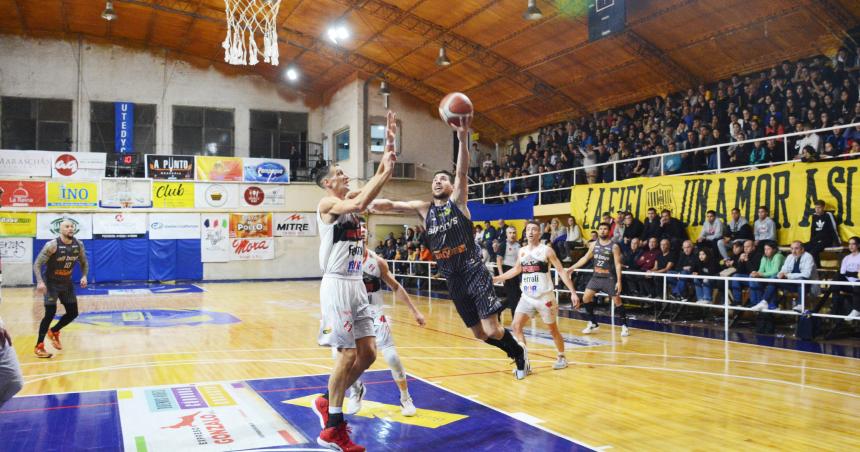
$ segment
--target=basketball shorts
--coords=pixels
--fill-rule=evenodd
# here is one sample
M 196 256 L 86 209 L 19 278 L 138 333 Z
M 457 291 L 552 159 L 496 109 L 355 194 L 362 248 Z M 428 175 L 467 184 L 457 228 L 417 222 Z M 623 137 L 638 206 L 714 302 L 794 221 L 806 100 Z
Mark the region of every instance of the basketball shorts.
M 53 283 L 49 281 L 46 281 L 46 292 L 44 296 L 44 306 L 56 306 L 58 300 L 64 305 L 76 304 L 77 300 L 73 283 Z
M 539 315 L 542 321 L 546 324 L 554 324 L 557 320 L 558 306 L 554 294 L 550 292 L 535 298 L 525 295 L 520 298 L 515 313 L 520 313 L 532 317 Z
M 374 336 L 373 318 L 364 284 L 361 279 L 346 279 L 324 276 L 320 285 L 320 295 L 321 317 L 318 339 L 319 345 L 340 349 L 357 347 L 355 341 L 360 338 Z
M 372 304 L 369 306 L 373 317 L 373 329 L 376 340 L 377 349 L 381 350 L 394 346 L 390 322 L 384 314 L 382 305 Z
M 596 292 L 602 292 L 610 296 L 616 296 L 616 281 L 615 277 L 609 274 L 594 273 L 586 286 L 586 290 L 592 290 Z
M 503 302 L 496 296 L 492 282 L 492 277 L 488 269 L 481 263 L 467 266 L 461 271 L 454 273 L 447 277 L 447 281 L 450 294 L 459 315 L 467 327 L 471 327 L 477 324 L 483 319 L 492 317 L 505 308 Z

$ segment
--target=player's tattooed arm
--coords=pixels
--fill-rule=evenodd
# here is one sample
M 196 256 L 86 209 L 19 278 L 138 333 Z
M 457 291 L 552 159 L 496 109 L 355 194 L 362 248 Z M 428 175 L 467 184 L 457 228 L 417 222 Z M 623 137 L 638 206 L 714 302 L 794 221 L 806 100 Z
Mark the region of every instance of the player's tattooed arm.
M 78 239 L 78 243 L 80 247 L 80 252 L 81 252 L 79 260 L 82 274 L 85 279 L 88 272 L 89 266 L 86 251 L 84 246 L 82 242 Z
M 33 268 L 35 278 L 38 285 L 43 285 L 44 283 L 42 275 L 42 266 L 46 264 L 52 255 L 56 252 L 57 246 L 56 241 L 52 240 L 45 244 L 35 260 Z

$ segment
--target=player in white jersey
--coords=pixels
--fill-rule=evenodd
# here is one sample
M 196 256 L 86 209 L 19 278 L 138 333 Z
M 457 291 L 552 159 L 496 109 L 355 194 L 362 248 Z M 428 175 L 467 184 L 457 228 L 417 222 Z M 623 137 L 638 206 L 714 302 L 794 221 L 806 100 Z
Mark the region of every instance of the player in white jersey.
M 320 286 L 321 319 L 318 340 L 319 345 L 332 347 L 338 350 L 335 366 L 329 379 L 327 392 L 315 400 L 313 408 L 320 418 L 322 430 L 317 440 L 318 444 L 331 449 L 352 452 L 363 452 L 366 448 L 352 443 L 342 410 L 344 393 L 375 360 L 376 352 L 372 317 L 361 269 L 365 250 L 358 214 L 365 210 L 391 176 L 395 161 L 394 142 L 396 123 L 393 113 L 388 112 L 386 148 L 377 172 L 355 196 L 349 196 L 349 179 L 337 165 L 321 169 L 317 176 L 317 184 L 326 191 L 326 196 L 319 201 L 317 213 L 321 242 L 319 255 L 323 276 Z
M 402 302 L 407 306 L 420 326 L 424 326 L 426 322 L 421 312 L 415 307 L 406 291 L 397 281 L 389 271 L 387 262 L 371 250 L 366 250 L 365 258 L 362 267 L 364 284 L 368 294 L 372 316 L 377 349 L 381 352 L 391 371 L 392 376 L 400 391 L 401 413 L 409 418 L 417 413 L 409 392 L 406 377 L 406 373 L 394 344 L 390 324 L 383 311 L 384 302 L 381 290 L 383 280 L 394 293 L 395 300 Z M 361 403 L 366 393 L 366 388 L 360 378 L 352 385 L 350 395 L 347 400 L 346 413 L 351 415 L 359 412 L 361 408 Z M 366 241 L 366 228 L 362 230 Z
M 512 325 L 513 333 L 522 346 L 526 344 L 523 327 L 532 316 L 539 315 L 550 331 L 557 350 L 557 359 L 552 368 L 556 370 L 567 367 L 564 341 L 558 329 L 557 320 L 558 305 L 554 292 L 554 284 L 549 269 L 549 264 L 553 265 L 571 294 L 574 307 L 579 306 L 579 300 L 569 275 L 551 247 L 540 243 L 541 229 L 537 222 L 529 221 L 526 225 L 527 246 L 520 249 L 516 265 L 506 272 L 493 278 L 495 284 L 522 274 L 521 281 L 522 295 L 516 309 Z M 516 375 L 518 379 L 523 379 L 528 372 Z

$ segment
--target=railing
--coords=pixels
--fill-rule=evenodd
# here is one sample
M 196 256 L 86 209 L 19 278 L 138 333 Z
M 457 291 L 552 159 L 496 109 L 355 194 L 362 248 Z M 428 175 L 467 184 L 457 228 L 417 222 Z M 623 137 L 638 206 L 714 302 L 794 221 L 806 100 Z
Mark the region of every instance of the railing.
M 828 287 L 843 286 L 860 287 L 860 282 L 852 282 L 825 280 L 798 280 L 767 278 L 732 277 L 696 275 L 676 273 L 663 273 L 628 271 L 624 271 L 622 277 L 622 285 L 624 285 L 624 276 L 636 276 L 656 278 L 662 278 L 662 298 L 656 298 L 627 295 L 621 295 L 622 299 L 642 301 L 644 302 L 683 305 L 708 309 L 723 310 L 725 340 L 729 339 L 730 315 L 731 311 L 755 311 L 751 308 L 729 304 L 729 296 L 732 281 L 752 283 L 775 284 L 782 286 L 793 284 L 800 286 L 798 292 L 800 307 L 800 313 L 793 310 L 763 310 L 767 313 L 792 316 L 808 316 L 844 320 L 849 320 L 849 316 L 807 312 L 806 289 L 815 285 Z M 709 280 L 718 282 L 711 286 L 711 293 L 722 283 L 722 303 L 710 304 L 701 304 L 689 301 L 671 300 L 665 298 L 669 288 L 669 279 Z M 415 261 L 389 260 L 390 271 L 395 278 L 412 278 L 427 281 L 427 291 L 431 292 L 433 281 L 444 281 L 444 279 L 433 275 L 432 268 L 437 264 L 432 261 Z M 407 265 L 416 265 L 420 267 L 426 267 L 427 273 L 422 275 L 398 273 L 397 269 Z M 561 293 L 569 293 L 568 289 L 559 289 L 560 278 L 556 270 L 552 268 L 556 297 Z M 615 304 L 610 301 L 611 325 L 615 326 Z M 576 273 L 592 273 L 593 269 L 577 269 Z M 488 263 L 487 267 L 491 270 L 496 264 Z M 577 294 L 585 293 L 578 290 Z M 735 300 L 738 304 L 741 300 Z
M 716 151 L 716 167 L 684 173 L 669 173 L 674 176 L 683 175 L 719 173 L 727 171 L 745 170 L 776 165 L 790 161 L 789 157 L 788 138 L 803 136 L 810 134 L 851 128 L 860 126 L 860 122 L 846 125 L 842 125 L 805 131 L 732 142 L 646 156 L 633 157 L 610 162 L 597 163 L 592 165 L 576 167 L 502 179 L 486 182 L 470 183 L 470 194 L 469 199 L 474 201 L 503 200 L 508 198 L 535 194 L 539 195 L 537 204 L 556 202 L 554 194 L 559 192 L 563 202 L 568 200 L 563 197 L 569 194 L 571 187 L 576 185 L 576 172 L 598 171 L 602 168 L 612 167 L 612 180 L 618 181 L 618 165 L 628 163 L 659 158 L 660 162 L 661 175 L 665 175 L 665 159 L 670 156 L 678 156 L 706 151 Z M 722 161 L 722 150 L 734 146 L 771 141 L 782 141 L 784 160 L 764 163 L 740 166 L 725 166 Z M 487 196 L 487 185 L 497 185 L 504 188 L 506 182 L 521 181 L 521 188 L 525 185 L 527 179 L 536 180 L 536 184 L 532 183 L 536 188 L 528 190 L 522 188 L 515 192 Z M 554 177 L 558 174 L 569 173 L 570 185 L 554 188 L 544 188 L 542 183 L 545 176 Z M 842 154 L 837 158 L 860 156 L 860 154 Z

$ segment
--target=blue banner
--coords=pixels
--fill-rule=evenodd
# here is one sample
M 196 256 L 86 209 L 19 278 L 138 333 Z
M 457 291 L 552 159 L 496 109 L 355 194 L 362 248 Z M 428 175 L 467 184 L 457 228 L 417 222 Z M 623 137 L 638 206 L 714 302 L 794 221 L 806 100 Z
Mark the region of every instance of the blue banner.
M 127 102 L 115 102 L 115 152 L 122 153 L 130 153 L 134 152 L 133 146 L 134 134 L 134 104 Z
M 467 205 L 470 212 L 472 221 L 493 221 L 501 219 L 509 220 L 522 219 L 532 219 L 534 216 L 534 206 L 537 199 L 537 195 L 531 195 L 522 199 L 504 204 L 485 204 L 478 201 L 470 201 Z

